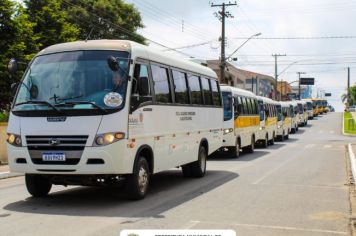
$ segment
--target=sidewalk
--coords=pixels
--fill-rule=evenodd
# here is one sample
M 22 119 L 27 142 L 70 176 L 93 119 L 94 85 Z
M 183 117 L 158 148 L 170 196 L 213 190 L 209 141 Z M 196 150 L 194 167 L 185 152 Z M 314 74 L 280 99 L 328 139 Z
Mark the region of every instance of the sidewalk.
M 0 179 L 3 179 L 13 177 L 21 176 L 24 174 L 20 173 L 10 173 L 9 166 L 7 165 L 0 165 Z

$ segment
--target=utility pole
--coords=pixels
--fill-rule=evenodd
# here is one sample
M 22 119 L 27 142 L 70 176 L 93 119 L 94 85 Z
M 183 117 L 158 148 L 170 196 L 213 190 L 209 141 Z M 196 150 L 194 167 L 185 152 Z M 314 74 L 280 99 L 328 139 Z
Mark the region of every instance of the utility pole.
M 277 91 L 278 75 L 278 68 L 277 61 L 278 57 L 282 56 L 286 56 L 286 54 L 272 54 L 272 55 L 275 59 L 275 84 L 274 88 L 275 92 L 275 100 L 281 100 L 280 95 L 278 99 L 277 95 Z
M 220 68 L 220 79 L 222 83 L 228 82 L 226 81 L 225 80 L 225 68 L 226 64 L 225 49 L 225 18 L 233 18 L 233 17 L 229 12 L 225 11 L 226 7 L 230 6 L 234 6 L 238 4 L 236 2 L 232 3 L 228 2 L 230 3 L 214 4 L 212 2 L 211 7 L 220 7 L 223 9 L 217 13 L 215 13 L 215 15 L 222 23 L 221 43 L 221 49 Z
M 350 67 L 347 67 L 348 74 L 347 77 L 347 102 L 349 107 L 350 105 L 351 100 L 350 97 L 350 90 L 349 92 L 350 88 Z
M 298 88 L 299 100 L 301 100 L 301 90 L 300 77 L 301 79 L 300 75 L 302 74 L 306 74 L 306 72 L 297 72 L 298 76 Z

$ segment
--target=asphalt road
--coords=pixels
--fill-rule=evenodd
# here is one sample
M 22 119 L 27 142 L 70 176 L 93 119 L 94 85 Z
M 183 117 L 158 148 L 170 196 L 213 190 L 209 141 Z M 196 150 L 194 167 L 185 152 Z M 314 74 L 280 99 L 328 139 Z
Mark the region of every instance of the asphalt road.
M 298 134 L 291 135 L 289 140 L 264 149 L 259 149 L 253 154 L 244 154 L 238 160 L 219 156 L 209 159 L 207 175 L 201 179 L 184 179 L 180 170 L 170 170 L 154 176 L 149 194 L 145 200 L 134 202 L 128 201 L 120 188 L 69 187 L 55 186 L 47 199 L 33 199 L 26 191 L 23 177 L 0 180 L 0 235 L 118 235 L 122 229 L 234 229 L 238 235 L 350 235 L 349 219 L 350 211 L 349 194 L 347 182 L 345 155 L 345 145 L 353 138 L 341 136 L 341 113 L 331 113 L 310 122 L 307 128 L 301 128 Z

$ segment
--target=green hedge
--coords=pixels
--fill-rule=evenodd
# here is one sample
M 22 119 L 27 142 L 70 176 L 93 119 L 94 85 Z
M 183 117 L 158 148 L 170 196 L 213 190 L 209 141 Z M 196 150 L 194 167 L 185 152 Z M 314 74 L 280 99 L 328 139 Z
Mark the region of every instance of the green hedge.
M 8 122 L 9 116 L 8 114 L 0 113 L 0 122 Z

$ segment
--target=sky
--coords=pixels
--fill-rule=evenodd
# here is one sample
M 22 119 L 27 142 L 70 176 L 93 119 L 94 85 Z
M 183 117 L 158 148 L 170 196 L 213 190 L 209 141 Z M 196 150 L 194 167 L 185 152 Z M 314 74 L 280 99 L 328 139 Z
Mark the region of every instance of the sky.
M 226 51 L 228 56 L 251 36 L 261 32 L 261 35 L 250 40 L 236 52 L 237 62 L 231 62 L 238 68 L 274 76 L 274 59 L 271 54 L 287 54 L 278 58 L 279 79 L 290 82 L 297 80 L 298 76 L 296 72 L 306 72 L 305 77 L 313 77 L 317 80 L 312 92 L 314 96 L 321 95 L 325 93 L 333 93 L 327 100 L 339 111 L 344 108 L 341 99 L 341 95 L 346 92 L 347 80 L 347 66 L 351 71 L 351 84 L 356 83 L 356 78 L 352 76 L 356 70 L 356 2 L 351 0 L 239 0 L 236 6 L 231 6 L 226 9 L 234 17 L 226 19 Z M 218 59 L 220 55 L 220 44 L 218 40 L 221 35 L 221 23 L 214 13 L 222 9 L 215 7 L 211 7 L 211 3 L 220 4 L 224 1 L 190 0 L 125 0 L 129 3 L 133 3 L 141 13 L 145 27 L 138 32 L 150 40 L 149 44 L 164 52 L 169 48 L 192 47 L 168 51 L 182 58 Z M 346 36 L 355 36 L 350 38 L 339 38 Z M 157 42 L 167 47 L 158 46 Z M 324 38 L 326 37 L 339 37 L 337 38 Z

